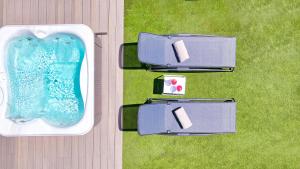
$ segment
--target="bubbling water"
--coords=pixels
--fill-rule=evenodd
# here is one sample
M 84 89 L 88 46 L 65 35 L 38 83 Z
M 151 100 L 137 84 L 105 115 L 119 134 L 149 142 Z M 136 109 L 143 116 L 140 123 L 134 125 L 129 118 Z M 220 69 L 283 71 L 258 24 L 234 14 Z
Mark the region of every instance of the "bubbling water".
M 25 35 L 12 39 L 8 44 L 6 63 L 9 81 L 8 109 L 5 116 L 15 122 L 26 122 L 35 119 L 40 118 L 52 125 L 58 127 L 66 127 L 71 126 L 77 123 L 82 119 L 84 112 L 84 105 L 80 89 L 80 70 L 85 52 L 84 44 L 81 39 L 74 35 L 68 34 L 55 34 L 43 39 L 39 39 L 32 35 Z

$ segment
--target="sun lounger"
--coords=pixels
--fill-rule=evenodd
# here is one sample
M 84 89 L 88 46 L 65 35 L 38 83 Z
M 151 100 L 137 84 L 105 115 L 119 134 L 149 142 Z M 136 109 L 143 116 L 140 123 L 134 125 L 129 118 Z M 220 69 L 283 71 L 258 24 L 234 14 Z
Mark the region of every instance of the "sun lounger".
M 186 34 L 166 35 L 158 35 L 147 33 L 140 33 L 138 41 L 138 55 L 139 61 L 147 65 L 148 69 L 154 71 L 233 71 L 235 67 L 235 63 L 236 37 L 223 37 L 217 36 L 197 35 Z
M 149 99 L 148 103 L 140 106 L 138 114 L 138 131 L 140 135 L 160 134 L 171 135 L 204 135 L 215 134 L 236 133 L 236 102 L 232 99 Z M 176 111 L 181 108 L 184 109 L 179 111 L 180 115 Z M 183 125 L 181 124 L 186 123 Z

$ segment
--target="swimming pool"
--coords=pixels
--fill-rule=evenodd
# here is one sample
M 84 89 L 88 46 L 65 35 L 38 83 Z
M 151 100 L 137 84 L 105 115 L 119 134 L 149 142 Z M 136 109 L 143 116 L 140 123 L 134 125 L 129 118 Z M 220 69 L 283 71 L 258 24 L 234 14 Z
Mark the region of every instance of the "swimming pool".
M 94 35 L 91 29 L 84 25 L 33 25 L 31 26 L 7 26 L 0 29 L 0 36 L 3 37 L 0 41 L 0 112 L 0 134 L 7 136 L 48 135 L 81 135 L 86 133 L 93 127 L 94 117 Z

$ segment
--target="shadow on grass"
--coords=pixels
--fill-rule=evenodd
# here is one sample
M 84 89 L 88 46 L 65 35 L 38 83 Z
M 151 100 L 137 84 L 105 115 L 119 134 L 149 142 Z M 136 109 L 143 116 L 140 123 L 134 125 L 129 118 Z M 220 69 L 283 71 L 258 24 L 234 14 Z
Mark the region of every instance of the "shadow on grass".
M 119 64 L 120 68 L 125 69 L 143 69 L 147 68 L 138 60 L 137 45 L 137 43 L 125 43 L 121 45 L 119 55 Z
M 163 76 L 158 76 L 160 77 L 155 78 L 153 84 L 153 94 L 161 94 L 163 93 L 163 89 L 164 83 Z
M 124 105 L 120 108 L 119 115 L 119 129 L 122 131 L 137 131 L 137 124 L 138 112 L 139 106 L 142 104 L 130 104 L 128 105 Z

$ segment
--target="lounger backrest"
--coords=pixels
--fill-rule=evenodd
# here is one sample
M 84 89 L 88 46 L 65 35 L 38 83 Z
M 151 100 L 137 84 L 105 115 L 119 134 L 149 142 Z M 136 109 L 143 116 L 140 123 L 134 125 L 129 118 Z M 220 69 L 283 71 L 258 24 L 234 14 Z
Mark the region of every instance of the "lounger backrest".
M 157 134 L 161 133 L 166 132 L 165 119 L 165 113 L 166 105 L 164 104 L 144 104 L 146 105 L 142 105 L 139 107 L 138 118 L 138 131 L 141 135 L 150 134 Z
M 167 44 L 169 41 L 166 37 L 158 35 L 150 34 L 146 33 L 142 33 L 139 35 L 138 44 L 138 56 L 139 60 L 143 63 L 158 65 L 167 65 L 166 59 L 168 58 L 165 56 L 170 55 L 167 53 L 167 49 L 168 45 Z

